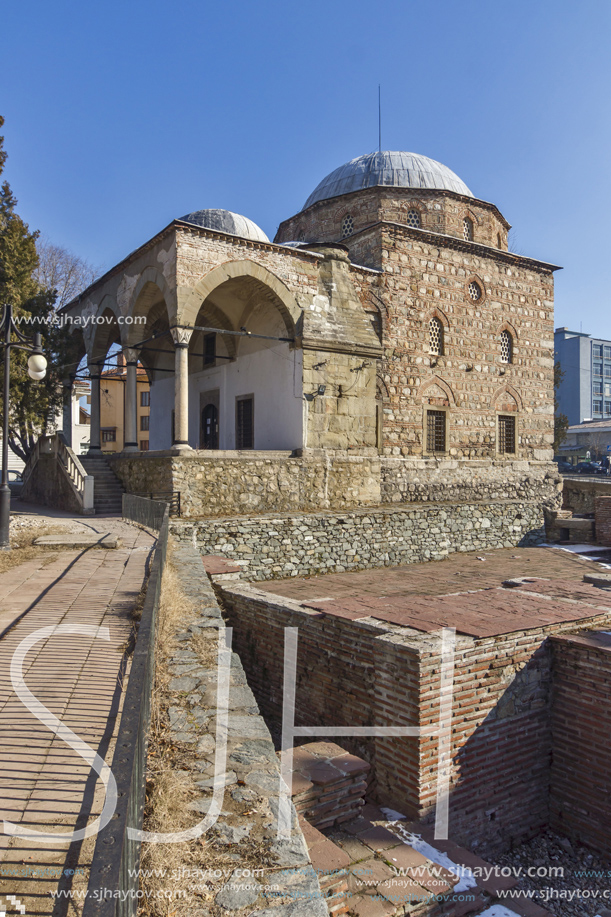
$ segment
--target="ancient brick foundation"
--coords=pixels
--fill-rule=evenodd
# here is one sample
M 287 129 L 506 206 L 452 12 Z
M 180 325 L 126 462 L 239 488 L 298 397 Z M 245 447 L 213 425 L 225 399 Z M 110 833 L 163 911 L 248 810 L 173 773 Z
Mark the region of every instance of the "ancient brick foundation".
M 454 671 L 449 831 L 452 838 L 474 849 L 500 850 L 536 834 L 549 823 L 550 775 L 552 748 L 552 655 L 549 636 L 575 629 L 574 621 L 488 638 L 458 637 Z M 299 628 L 296 704 L 296 726 L 437 726 L 440 706 L 440 637 L 433 635 L 410 635 L 382 622 L 352 621 L 329 615 L 320 616 L 290 600 L 277 598 L 246 584 L 219 584 L 227 618 L 234 627 L 237 648 L 258 701 L 266 716 L 277 723 L 282 713 L 284 627 Z M 432 818 L 436 801 L 437 737 L 342 739 L 342 744 L 371 762 L 377 799 L 415 818 Z M 608 745 L 608 722 L 601 721 L 600 768 Z M 595 613 L 583 626 L 608 626 L 608 614 Z M 602 690 L 608 698 L 611 665 Z M 571 688 L 577 695 L 582 691 L 576 679 Z
M 255 580 L 399 565 L 446 557 L 449 553 L 536 544 L 544 541 L 543 516 L 539 502 L 511 502 L 460 504 L 409 504 L 398 507 L 379 507 L 347 513 L 323 513 L 272 515 L 213 519 L 190 522 L 172 521 L 171 532 L 179 539 L 190 542 L 194 539 L 202 554 L 220 554 L 242 565 L 245 578 Z
M 607 634 L 584 634 L 558 637 L 552 641 L 554 653 L 553 677 L 554 697 L 552 724 L 554 754 L 551 775 L 550 813 L 552 828 L 608 854 L 611 839 L 611 798 L 609 780 L 609 760 L 611 751 L 611 637 Z
M 609 496 L 597 496 L 595 499 L 595 523 L 596 539 L 599 545 L 611 546 L 611 495 Z

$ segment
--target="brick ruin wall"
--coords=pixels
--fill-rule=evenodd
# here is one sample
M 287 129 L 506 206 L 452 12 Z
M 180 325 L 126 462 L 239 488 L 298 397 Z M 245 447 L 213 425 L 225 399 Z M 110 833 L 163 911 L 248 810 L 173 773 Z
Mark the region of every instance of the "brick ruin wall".
M 611 495 L 609 496 L 596 496 L 594 504 L 596 541 L 600 545 L 607 546 L 611 546 Z
M 609 763 L 611 752 L 611 639 L 608 635 L 593 637 L 584 634 L 574 637 L 569 636 L 553 638 L 554 666 L 553 680 L 554 698 L 552 728 L 554 753 L 551 774 L 551 800 L 550 811 L 552 828 L 596 849 L 608 853 L 611 842 L 611 797 L 609 775 Z
M 244 577 L 251 581 L 398 565 L 441 559 L 457 551 L 471 551 L 542 543 L 545 539 L 541 505 L 536 502 L 508 502 L 467 504 L 416 504 L 392 508 L 361 509 L 348 513 L 318 513 L 206 519 L 192 522 L 172 520 L 169 529 L 179 540 L 196 543 L 201 554 L 219 554 L 242 565 Z
M 549 823 L 550 771 L 552 755 L 551 703 L 552 657 L 549 636 L 574 628 L 574 624 L 563 624 L 491 638 L 475 639 L 459 636 L 456 649 L 452 731 L 452 771 L 450 791 L 450 837 L 472 849 L 501 850 L 535 835 Z M 280 599 L 246 584 L 218 584 L 228 622 L 234 627 L 236 645 L 263 714 L 278 728 L 282 711 L 284 627 L 299 627 L 296 700 L 296 725 L 315 726 L 437 726 L 439 714 L 440 642 L 429 635 L 414 638 L 401 635 L 392 625 L 370 624 L 314 614 L 287 599 Z M 372 763 L 376 799 L 412 817 L 433 817 L 436 792 L 437 738 L 341 738 L 341 744 Z M 601 748 L 608 748 L 608 716 L 600 721 Z M 598 615 L 588 625 L 605 624 L 609 615 Z M 605 693 L 611 684 L 611 667 L 604 674 Z

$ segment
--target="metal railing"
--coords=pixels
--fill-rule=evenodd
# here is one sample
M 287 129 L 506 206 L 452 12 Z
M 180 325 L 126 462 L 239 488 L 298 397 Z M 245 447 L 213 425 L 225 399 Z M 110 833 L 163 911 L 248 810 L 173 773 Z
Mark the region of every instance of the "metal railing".
M 122 514 L 123 518 L 156 531 L 160 531 L 166 512 L 169 517 L 170 509 L 168 503 L 154 500 L 146 496 L 135 494 L 122 494 Z
M 135 917 L 137 911 L 141 841 L 128 836 L 128 828 L 142 829 L 145 798 L 147 749 L 151 714 L 151 698 L 155 672 L 155 638 L 162 576 L 166 558 L 169 521 L 169 507 L 163 503 L 163 515 L 149 577 L 144 604 L 131 666 L 112 764 L 112 771 L 117 784 L 118 801 L 114 815 L 109 824 L 99 832 L 91 865 L 88 891 L 81 917 Z M 112 890 L 112 897 L 100 897 L 100 888 Z
M 170 504 L 170 516 L 181 516 L 181 492 L 138 492 L 133 495 L 141 497 L 154 501 L 159 501 Z

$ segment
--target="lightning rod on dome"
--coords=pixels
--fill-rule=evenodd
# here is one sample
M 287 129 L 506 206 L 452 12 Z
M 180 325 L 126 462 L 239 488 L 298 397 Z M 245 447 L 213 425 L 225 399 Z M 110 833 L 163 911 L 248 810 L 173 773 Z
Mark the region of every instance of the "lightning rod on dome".
M 378 90 L 378 107 L 379 119 L 378 117 L 379 125 L 379 152 L 381 153 L 382 150 L 381 137 L 381 86 L 379 83 Z

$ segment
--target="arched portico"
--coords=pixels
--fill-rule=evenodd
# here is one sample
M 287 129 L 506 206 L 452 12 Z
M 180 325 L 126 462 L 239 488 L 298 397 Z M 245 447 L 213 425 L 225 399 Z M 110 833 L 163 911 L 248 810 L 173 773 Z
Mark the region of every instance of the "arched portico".
M 244 260 L 224 264 L 212 271 L 188 292 L 182 291 L 181 321 L 171 329 L 175 354 L 173 379 L 170 373 L 154 373 L 151 391 L 151 449 L 287 450 L 293 451 L 302 447 L 303 399 L 301 350 L 298 345 L 297 328 L 301 312 L 292 295 L 280 280 L 260 265 Z M 159 349 L 169 349 L 167 336 Z

